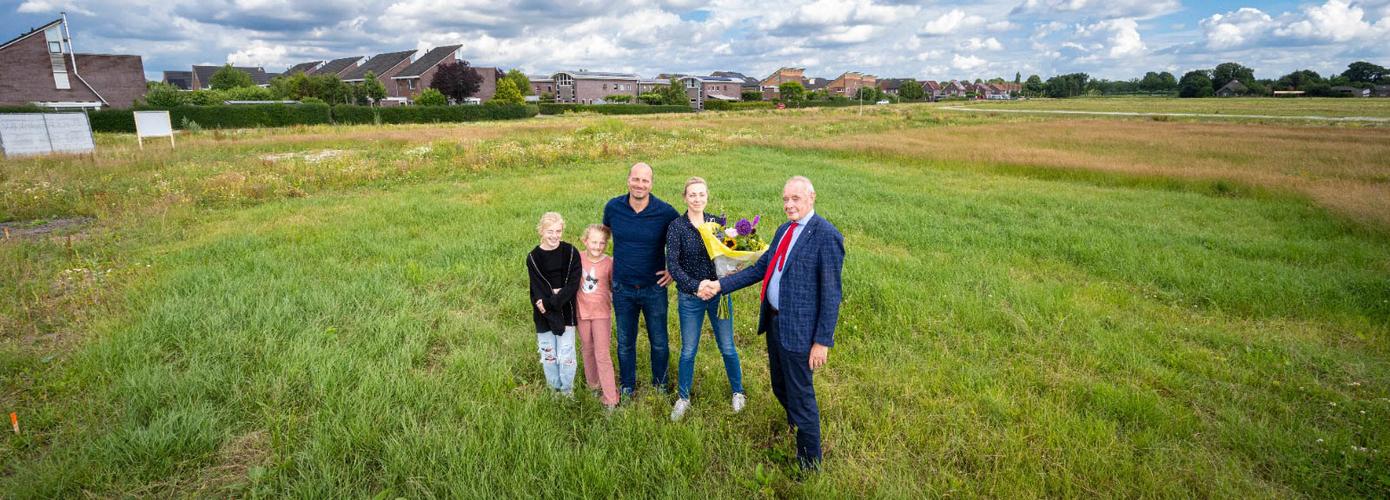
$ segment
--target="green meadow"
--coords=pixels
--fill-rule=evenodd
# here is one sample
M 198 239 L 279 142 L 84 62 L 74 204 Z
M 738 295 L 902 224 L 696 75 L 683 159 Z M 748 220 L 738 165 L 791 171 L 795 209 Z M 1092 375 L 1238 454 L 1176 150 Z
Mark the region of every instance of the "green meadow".
M 0 496 L 641 497 L 1380 497 L 1390 493 L 1390 235 L 1379 216 L 1352 217 L 1299 191 L 1223 178 L 1131 173 L 991 157 L 900 138 L 964 141 L 1002 127 L 1066 127 L 1071 118 L 965 116 L 925 106 L 881 106 L 863 113 L 852 109 L 609 118 L 580 115 L 507 123 L 221 131 L 180 138 L 179 149 L 135 149 L 133 136 L 101 136 L 96 157 L 8 160 L 0 168 L 1 214 L 15 234 L 0 243 L 0 411 L 18 413 L 21 429 L 0 439 Z M 610 415 L 585 391 L 572 401 L 552 396 L 541 377 L 525 289 L 524 255 L 536 242 L 535 222 L 545 210 L 562 213 L 569 242 L 624 188 L 627 166 L 640 159 L 655 166 L 655 194 L 677 206 L 684 179 L 696 174 L 710 181 L 711 212 L 779 221 L 781 183 L 792 174 L 811 177 L 818 191 L 816 211 L 840 227 L 846 240 L 845 299 L 829 366 L 816 374 L 827 463 L 816 475 L 798 471 L 781 409 L 769 389 L 763 338 L 755 334 L 756 290 L 736 293 L 735 328 L 750 402 L 742 414 L 731 413 L 723 367 L 712 341 L 701 342 L 691 412 L 678 424 L 667 419 L 672 399 L 641 384 L 637 398 Z M 1302 126 L 1286 146 L 1291 155 L 1347 128 Z M 1361 164 L 1357 182 L 1383 190 L 1390 167 Z M 76 215 L 93 221 L 38 236 L 18 233 Z M 1390 129 L 1371 129 L 1386 141 L 1367 141 L 1365 154 L 1390 147 Z M 645 333 L 638 345 L 638 374 L 648 373 Z M 1174 124 L 1124 120 L 1160 134 Z M 680 338 L 671 312 L 672 375 Z M 1267 125 L 1212 123 L 1264 133 Z M 1111 154 L 1101 138 L 1086 154 Z M 1232 169 L 1260 168 L 1233 155 Z M 1319 157 L 1305 169 L 1338 167 Z

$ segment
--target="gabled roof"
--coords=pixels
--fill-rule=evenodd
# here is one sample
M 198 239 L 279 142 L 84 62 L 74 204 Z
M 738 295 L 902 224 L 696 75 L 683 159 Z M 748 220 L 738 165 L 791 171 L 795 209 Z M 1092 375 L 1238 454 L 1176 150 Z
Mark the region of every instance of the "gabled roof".
M 323 74 L 335 75 L 354 65 L 364 57 L 362 56 L 351 56 L 332 60 L 327 62 L 322 66 L 308 73 L 316 75 Z
M 829 79 L 816 77 L 814 78 L 807 78 L 803 83 L 804 88 L 809 91 L 821 89 L 829 85 L 830 81 Z
M 301 72 L 307 73 L 325 63 L 322 61 L 312 61 L 301 63 L 291 66 L 285 70 L 284 75 L 292 75 Z
M 407 60 L 417 51 L 413 50 L 378 54 L 357 67 L 352 69 L 342 76 L 343 81 L 363 80 L 366 72 L 372 72 L 379 77 L 402 62 Z
M 678 78 L 681 80 L 692 79 L 704 83 L 737 83 L 742 84 L 741 80 L 733 78 L 716 76 L 683 76 Z
M 56 24 L 61 24 L 63 19 L 59 18 L 40 27 L 31 29 L 30 31 L 20 35 L 3 43 L 0 43 L 0 50 L 37 33 L 41 33 Z
M 204 66 L 196 65 L 191 67 L 199 83 L 204 87 L 211 88 L 210 80 L 213 75 L 225 66 Z M 233 68 L 249 74 L 256 85 L 267 85 L 272 77 L 277 75 L 269 74 L 261 67 L 234 67 Z
M 942 85 L 936 81 L 929 80 L 924 82 L 923 83 L 925 89 L 932 90 L 942 90 Z
M 184 90 L 190 90 L 192 83 L 192 71 L 164 71 L 162 81 Z
M 1227 90 L 1238 93 L 1242 92 L 1246 92 L 1250 89 L 1243 84 L 1238 80 L 1232 80 L 1229 82 L 1216 92 Z
M 887 78 L 877 80 L 881 89 L 892 90 L 899 89 L 902 83 L 914 80 L 910 78 Z
M 743 87 L 760 87 L 761 83 L 758 79 L 750 77 L 738 72 L 724 71 L 711 72 L 711 76 L 733 78 L 741 81 Z
M 463 46 L 461 45 L 452 45 L 433 48 L 392 78 L 416 78 L 420 76 L 431 68 L 443 62 Z

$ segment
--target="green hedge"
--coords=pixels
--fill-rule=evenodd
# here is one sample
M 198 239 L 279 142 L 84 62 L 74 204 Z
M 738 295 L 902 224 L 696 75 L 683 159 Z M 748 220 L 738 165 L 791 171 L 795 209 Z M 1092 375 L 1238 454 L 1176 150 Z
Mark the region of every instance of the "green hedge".
M 247 128 L 336 123 L 355 124 L 388 123 L 390 124 L 456 122 L 529 118 L 537 115 L 538 109 L 534 106 L 516 105 L 446 106 L 408 106 L 379 108 L 341 105 L 331 107 L 325 104 L 253 104 L 255 105 L 179 106 L 168 108 L 172 126 L 177 129 L 183 129 L 185 119 L 195 122 L 202 128 Z M 135 133 L 133 109 L 103 109 L 87 112 L 94 132 Z M 24 113 L 45 112 L 41 108 L 30 106 L 0 107 L 0 113 Z M 155 108 L 137 108 L 141 110 Z
M 776 104 L 766 101 L 740 101 L 736 102 L 713 100 L 709 100 L 705 102 L 705 109 L 712 111 L 732 111 L 762 109 L 774 109 Z
M 366 124 L 376 122 L 373 111 L 382 124 L 430 123 L 517 119 L 533 117 L 539 112 L 538 107 L 516 104 L 485 104 L 479 105 L 435 106 L 405 106 L 373 108 L 358 106 L 334 106 L 333 117 L 336 123 Z
M 856 100 L 835 100 L 831 101 L 791 101 L 785 103 L 787 108 L 800 108 L 823 107 L 840 107 L 855 106 L 861 104 Z M 869 101 L 864 101 L 863 105 L 871 105 L 875 102 Z
M 663 113 L 689 113 L 694 111 L 691 107 L 684 105 L 656 105 L 634 104 L 604 104 L 600 105 L 557 103 L 541 103 L 540 108 L 540 114 L 552 115 L 561 114 L 568 111 L 579 112 L 592 112 L 601 114 L 620 115 Z

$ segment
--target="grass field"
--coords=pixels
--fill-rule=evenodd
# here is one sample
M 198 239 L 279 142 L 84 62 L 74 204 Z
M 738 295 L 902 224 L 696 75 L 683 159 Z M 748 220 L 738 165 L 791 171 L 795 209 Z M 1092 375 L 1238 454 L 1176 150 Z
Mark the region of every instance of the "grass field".
M 3 240 L 0 309 L 0 410 L 19 413 L 23 432 L 0 439 L 0 489 L 7 496 L 601 496 L 929 496 L 1382 497 L 1390 488 L 1390 208 L 1384 203 L 1390 128 L 1169 122 L 959 115 L 924 106 L 611 118 L 580 116 L 462 126 L 330 127 L 212 133 L 180 139 L 180 150 L 139 153 L 128 136 L 102 136 L 96 158 L 7 161 L 0 168 L 1 215 L 18 229 L 81 214 L 97 222 L 65 233 Z M 678 425 L 665 419 L 672 399 L 649 391 L 611 416 L 587 394 L 571 402 L 549 396 L 537 366 L 520 265 L 541 211 L 564 213 L 571 242 L 624 187 L 625 166 L 638 159 L 657 166 L 655 195 L 674 202 L 687 175 L 709 178 L 715 211 L 777 217 L 781 182 L 794 173 L 812 177 L 819 191 L 818 210 L 846 236 L 845 304 L 829 368 L 818 374 L 827 460 L 823 473 L 802 477 L 791 464 L 792 441 L 767 384 L 766 358 L 754 327 L 755 292 L 738 293 L 735 324 L 750 401 L 745 413 L 732 415 L 718 355 L 707 341 L 698 362 L 692 413 Z

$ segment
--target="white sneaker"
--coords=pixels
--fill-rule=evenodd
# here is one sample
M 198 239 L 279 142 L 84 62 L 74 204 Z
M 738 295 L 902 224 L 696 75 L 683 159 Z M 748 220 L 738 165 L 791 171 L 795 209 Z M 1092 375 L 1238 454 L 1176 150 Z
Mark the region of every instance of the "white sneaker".
M 746 402 L 746 396 L 742 393 L 735 393 L 732 397 L 732 409 L 734 413 L 739 413 L 744 409 Z
M 678 399 L 674 405 L 670 417 L 673 422 L 681 419 L 690 407 L 690 403 L 688 399 Z

